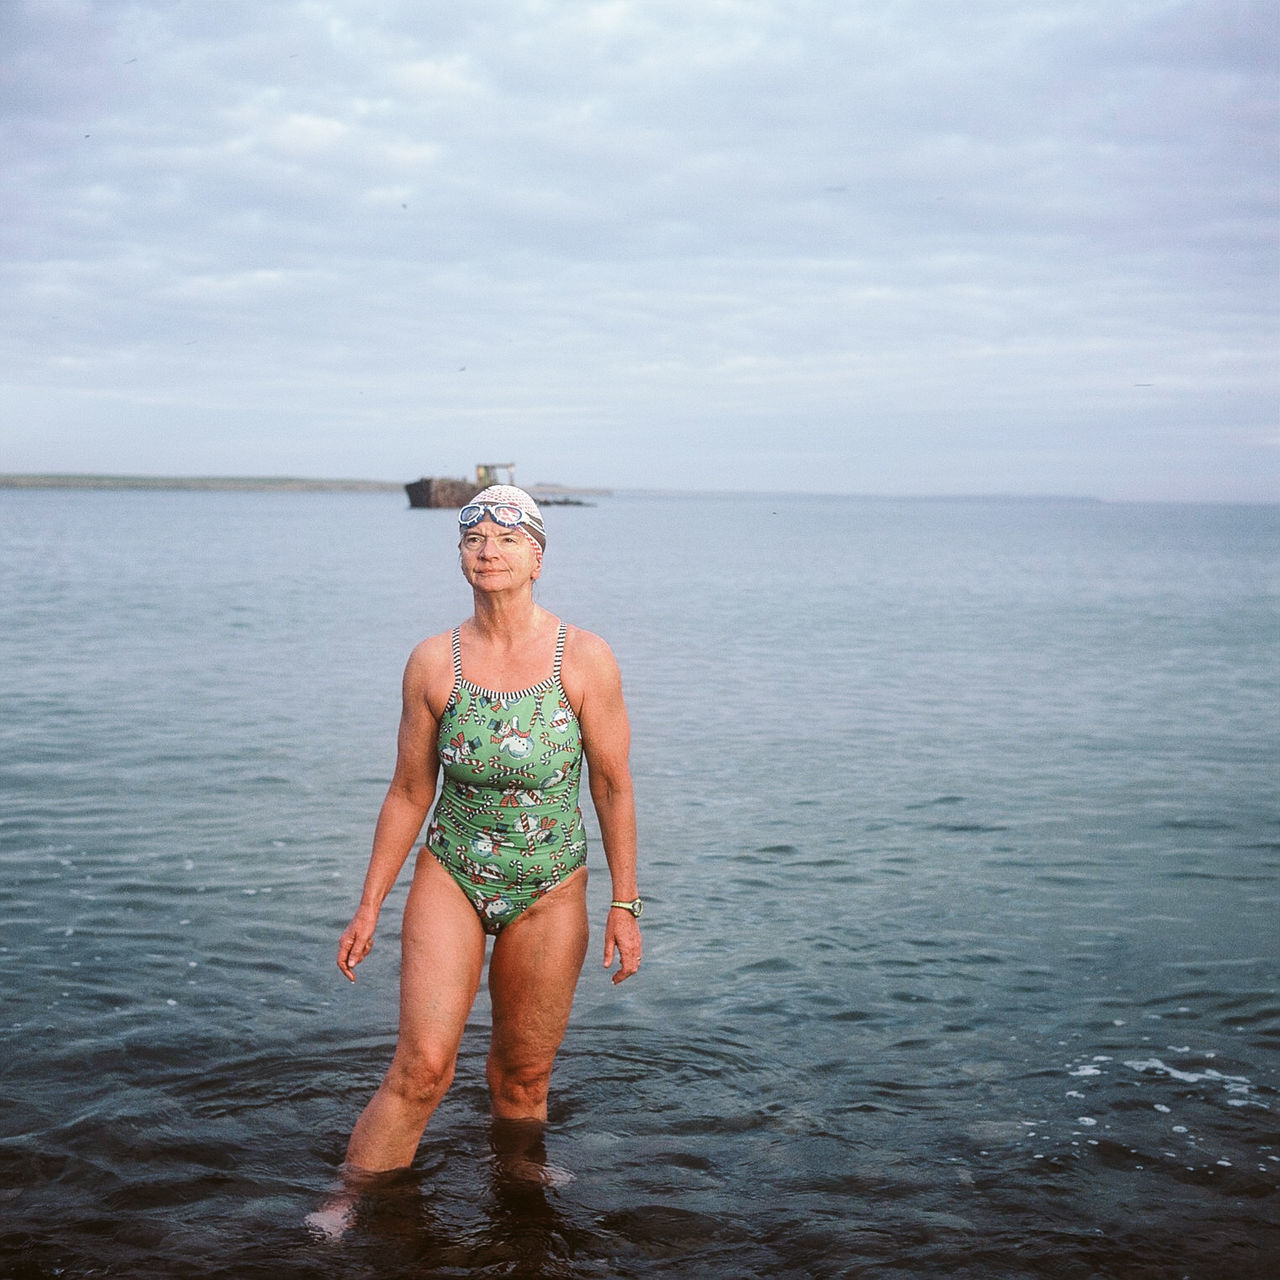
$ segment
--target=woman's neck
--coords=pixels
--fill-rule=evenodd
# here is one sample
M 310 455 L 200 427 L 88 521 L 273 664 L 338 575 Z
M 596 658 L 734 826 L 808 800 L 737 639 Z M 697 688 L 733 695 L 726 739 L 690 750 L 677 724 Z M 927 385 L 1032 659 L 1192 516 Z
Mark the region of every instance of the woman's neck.
M 531 592 L 522 592 L 512 597 L 495 594 L 476 595 L 473 622 L 476 629 L 486 641 L 509 643 L 526 639 L 539 629 L 546 615 L 545 611 L 533 601 Z

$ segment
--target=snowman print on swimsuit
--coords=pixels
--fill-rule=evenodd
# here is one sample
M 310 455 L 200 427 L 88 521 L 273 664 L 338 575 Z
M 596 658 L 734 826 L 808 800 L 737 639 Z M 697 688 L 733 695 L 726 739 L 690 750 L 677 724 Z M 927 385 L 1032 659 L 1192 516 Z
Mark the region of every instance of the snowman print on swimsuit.
M 481 746 L 481 739 L 467 739 L 464 733 L 460 731 L 440 749 L 440 758 L 443 765 L 466 765 L 477 766 L 479 762 L 477 754 Z
M 490 722 L 491 742 L 516 760 L 526 759 L 533 751 L 532 734 L 520 729 L 517 718 L 513 716 L 510 721 L 495 719 Z

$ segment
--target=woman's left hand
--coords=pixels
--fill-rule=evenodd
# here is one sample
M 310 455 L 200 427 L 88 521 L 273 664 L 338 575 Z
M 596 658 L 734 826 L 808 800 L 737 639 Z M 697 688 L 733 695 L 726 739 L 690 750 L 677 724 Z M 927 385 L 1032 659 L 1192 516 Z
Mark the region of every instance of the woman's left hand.
M 607 970 L 612 966 L 616 952 L 620 965 L 619 970 L 613 974 L 612 982 L 616 985 L 637 972 L 640 966 L 642 951 L 642 939 L 638 921 L 629 911 L 619 908 L 611 908 L 608 913 L 606 925 L 604 957 L 604 966 Z

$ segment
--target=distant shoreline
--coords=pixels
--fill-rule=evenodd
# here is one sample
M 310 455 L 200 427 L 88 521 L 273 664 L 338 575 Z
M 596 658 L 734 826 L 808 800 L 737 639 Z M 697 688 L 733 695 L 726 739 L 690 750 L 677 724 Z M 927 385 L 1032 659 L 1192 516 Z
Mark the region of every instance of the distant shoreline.
M 312 478 L 281 476 L 171 476 L 81 473 L 0 473 L 0 489 L 141 490 L 166 491 L 317 492 L 404 493 L 406 485 L 398 482 L 363 479 Z M 634 495 L 683 498 L 737 497 L 745 493 L 760 496 L 830 496 L 877 502 L 1031 502 L 1100 503 L 1101 499 L 1087 495 L 1059 494 L 890 494 L 832 493 L 810 495 L 791 491 L 692 490 L 655 488 L 639 488 L 625 491 Z M 605 488 L 578 487 L 553 483 L 539 483 L 525 487 L 544 502 L 559 498 L 607 496 L 617 491 Z
M 0 474 L 0 488 L 45 489 L 111 489 L 199 491 L 300 492 L 404 492 L 404 485 L 386 481 L 350 479 L 319 479 L 292 477 L 173 477 L 166 476 L 72 474 L 49 473 L 45 474 Z
M 303 493 L 405 493 L 404 483 L 383 480 L 273 476 L 175 476 L 75 473 L 0 473 L 0 489 L 61 490 L 209 491 Z M 1276 506 L 1276 500 L 1152 499 L 1106 499 L 1084 494 L 957 493 L 953 494 L 908 493 L 898 494 L 738 490 L 691 490 L 658 488 L 608 489 L 543 483 L 525 486 L 543 502 L 565 497 L 590 497 L 624 493 L 637 497 L 661 497 L 701 499 L 749 496 L 833 497 L 878 502 L 1062 504 L 1210 506 Z

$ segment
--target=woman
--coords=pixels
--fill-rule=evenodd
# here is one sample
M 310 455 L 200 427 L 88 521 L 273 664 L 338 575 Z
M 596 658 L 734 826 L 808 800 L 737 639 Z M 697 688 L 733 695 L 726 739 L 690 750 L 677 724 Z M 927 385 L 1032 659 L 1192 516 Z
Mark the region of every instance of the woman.
M 637 972 L 641 958 L 634 802 L 628 761 L 629 727 L 617 664 L 608 646 L 597 636 L 562 623 L 532 599 L 547 539 L 541 514 L 531 496 L 511 485 L 483 489 L 460 513 L 460 564 L 474 595 L 474 614 L 458 628 L 421 642 L 406 665 L 395 772 L 380 812 L 360 905 L 339 943 L 337 964 L 349 980 L 370 951 L 381 907 L 437 798 L 437 774 L 444 770 L 438 803 L 417 861 L 404 912 L 399 1033 L 393 1064 L 354 1128 L 345 1159 L 350 1173 L 390 1171 L 410 1165 L 428 1120 L 451 1083 L 463 1030 L 479 986 L 488 935 L 495 937 L 488 973 L 493 1023 L 487 1070 L 492 1113 L 497 1120 L 544 1122 L 551 1069 L 563 1038 L 588 941 L 585 848 L 577 786 L 584 756 L 614 891 L 605 927 L 604 966 L 620 961 L 614 984 Z

